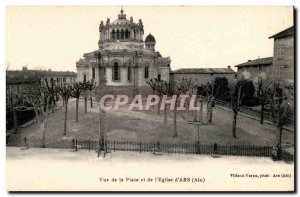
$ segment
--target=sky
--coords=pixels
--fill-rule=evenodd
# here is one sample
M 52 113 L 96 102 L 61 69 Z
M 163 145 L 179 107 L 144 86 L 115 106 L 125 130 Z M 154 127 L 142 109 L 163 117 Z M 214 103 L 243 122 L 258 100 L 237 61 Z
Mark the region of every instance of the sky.
M 236 65 L 260 57 L 268 57 L 273 56 L 273 39 L 269 39 L 269 37 L 293 25 L 293 7 L 178 7 L 125 7 L 124 12 L 129 20 L 131 15 L 135 23 L 142 19 L 144 26 L 144 38 L 150 33 L 156 38 L 156 49 L 165 57 L 170 56 L 172 70 L 183 68 L 219 68 Z M 99 34 L 98 30 L 101 19 L 105 22 L 108 16 L 111 22 L 115 20 L 120 12 L 120 7 L 52 7 L 27 6 L 23 7 L 6 7 L 6 69 L 20 69 L 26 65 L 30 69 L 50 69 L 60 71 L 76 71 L 76 61 L 83 57 L 84 53 L 93 51 L 98 49 Z

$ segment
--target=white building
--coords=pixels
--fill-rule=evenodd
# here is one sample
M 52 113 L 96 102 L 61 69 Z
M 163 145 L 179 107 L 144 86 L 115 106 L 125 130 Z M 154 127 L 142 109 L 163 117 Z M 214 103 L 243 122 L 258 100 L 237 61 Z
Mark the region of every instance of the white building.
M 98 41 L 99 49 L 92 52 L 85 53 L 82 59 L 76 62 L 77 72 L 77 80 L 81 81 L 94 79 L 99 87 L 101 79 L 100 73 L 101 69 L 105 73 L 107 89 L 114 93 L 120 93 L 120 92 L 145 94 L 150 93 L 150 88 L 146 82 L 148 80 L 152 78 L 157 78 L 162 80 L 169 81 L 170 63 L 171 61 L 169 57 L 163 58 L 158 51 L 155 50 L 155 46 L 156 42 L 154 36 L 150 34 L 143 41 L 144 27 L 141 18 L 138 23 L 134 22 L 132 16 L 128 21 L 122 9 L 116 20 L 111 23 L 109 17 L 104 25 L 103 21 L 101 21 L 99 29 L 100 34 L 99 43 Z

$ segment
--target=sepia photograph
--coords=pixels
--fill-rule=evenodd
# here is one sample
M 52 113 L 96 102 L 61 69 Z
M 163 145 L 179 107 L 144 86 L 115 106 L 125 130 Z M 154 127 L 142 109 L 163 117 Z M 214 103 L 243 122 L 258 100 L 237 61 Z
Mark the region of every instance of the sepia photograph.
M 295 192 L 296 126 L 295 83 L 295 7 L 291 6 L 111 6 L 33 6 L 7 5 L 5 9 L 5 36 L 6 124 L 6 159 L 5 164 L 6 188 L 8 192 L 227 192 Z

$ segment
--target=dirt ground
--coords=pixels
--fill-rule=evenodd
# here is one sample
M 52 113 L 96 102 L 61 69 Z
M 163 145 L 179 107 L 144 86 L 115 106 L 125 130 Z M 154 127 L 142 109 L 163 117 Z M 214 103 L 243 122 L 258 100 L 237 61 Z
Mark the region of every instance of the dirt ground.
M 168 112 L 168 124 L 163 124 L 163 110 L 158 116 L 157 111 L 134 111 L 120 110 L 118 111 L 110 111 L 106 113 L 106 122 L 107 136 L 108 140 L 141 142 L 153 142 L 158 141 L 162 143 L 194 143 L 197 139 L 197 127 L 187 122 L 182 116 L 178 114 L 177 119 L 177 127 L 178 137 L 173 137 L 173 112 Z M 237 125 L 237 138 L 232 138 L 232 112 L 216 107 L 213 109 L 213 124 L 203 125 L 199 127 L 200 144 L 211 144 L 216 143 L 222 145 L 242 145 L 271 146 L 275 145 L 276 141 L 276 127 L 267 124 L 261 125 L 258 121 L 242 116 L 238 116 Z M 68 110 L 68 124 L 67 135 L 63 137 L 64 108 L 60 108 L 50 115 L 46 135 L 46 141 L 52 141 L 57 139 L 68 138 L 86 139 L 97 140 L 99 135 L 99 110 L 96 104 L 91 109 L 88 102 L 88 113 L 84 114 L 84 104 L 81 100 L 79 107 L 79 123 L 75 123 L 75 99 L 69 101 Z M 22 140 L 25 136 L 29 139 L 40 139 L 42 135 L 41 129 L 38 126 L 34 125 L 19 131 L 19 134 L 14 135 L 9 138 L 8 144 L 12 144 Z M 283 131 L 283 147 L 293 149 L 294 137 L 294 132 Z

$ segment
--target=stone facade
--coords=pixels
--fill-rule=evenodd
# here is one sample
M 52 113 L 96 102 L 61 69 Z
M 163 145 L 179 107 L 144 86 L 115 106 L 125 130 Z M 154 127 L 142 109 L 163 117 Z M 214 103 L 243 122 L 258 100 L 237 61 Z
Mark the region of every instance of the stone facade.
M 180 82 L 183 79 L 191 79 L 195 84 L 200 85 L 204 85 L 208 83 L 209 82 L 213 82 L 215 78 L 219 77 L 223 77 L 227 78 L 228 82 L 231 83 L 236 79 L 236 72 L 230 68 L 230 66 L 227 67 L 229 68 L 200 68 L 192 69 L 194 68 L 181 69 L 173 71 L 170 74 L 170 83 L 172 84 Z
M 106 89 L 112 93 L 126 93 L 145 94 L 150 93 L 150 88 L 146 82 L 148 80 L 152 78 L 159 78 L 166 81 L 169 81 L 169 74 L 171 61 L 169 57 L 162 57 L 159 52 L 155 51 L 155 46 L 156 42 L 154 37 L 150 34 L 143 41 L 144 27 L 141 19 L 139 19 L 138 23 L 134 23 L 132 16 L 128 21 L 122 9 L 118 17 L 113 23 L 108 17 L 105 25 L 102 20 L 99 28 L 100 36 L 98 44 L 100 49 L 87 53 L 85 53 L 83 58 L 76 62 L 77 72 L 77 80 L 81 81 L 94 79 L 98 86 L 100 85 L 101 78 L 106 77 Z M 101 76 L 102 70 L 105 76 Z
M 272 77 L 272 69 L 273 57 L 269 57 L 265 58 L 260 58 L 253 60 L 248 60 L 247 62 L 234 66 L 237 67 L 237 73 L 238 79 L 245 79 L 250 80 L 254 82 L 258 82 L 259 79 L 267 79 Z
M 27 84 L 41 82 L 45 84 L 47 80 L 50 83 L 52 81 L 56 84 L 63 84 L 68 83 L 66 84 L 72 83 L 76 81 L 76 74 L 75 72 L 67 71 L 62 71 L 42 70 L 28 70 L 27 67 L 23 67 L 22 70 L 16 70 L 6 71 L 6 83 L 9 84 Z
M 273 75 L 275 80 L 281 82 L 290 84 L 294 84 L 294 26 L 291 27 L 276 34 L 270 37 L 274 39 L 274 47 L 273 66 Z

